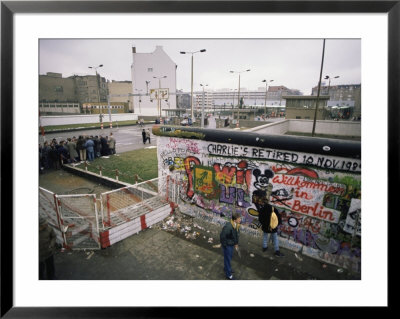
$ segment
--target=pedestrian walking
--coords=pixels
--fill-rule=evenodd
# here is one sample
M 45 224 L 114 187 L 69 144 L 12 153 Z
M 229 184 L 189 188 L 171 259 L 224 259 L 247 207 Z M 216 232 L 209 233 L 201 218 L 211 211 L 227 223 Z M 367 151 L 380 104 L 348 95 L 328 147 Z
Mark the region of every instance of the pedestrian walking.
M 148 139 L 149 143 L 150 144 L 151 144 L 150 137 L 150 131 L 148 128 L 146 131 L 146 142 Z
M 146 142 L 146 134 L 145 129 L 142 130 L 142 134 L 143 144 L 147 143 Z
M 233 272 L 231 266 L 231 262 L 233 255 L 233 249 L 239 249 L 239 230 L 241 219 L 241 214 L 234 212 L 236 213 L 232 213 L 231 221 L 228 222 L 224 225 L 220 234 L 220 240 L 223 251 L 224 259 L 224 270 L 226 278 L 233 281 L 234 278 L 232 274 Z
M 45 279 L 52 280 L 56 279 L 55 274 L 54 258 L 53 256 L 56 250 L 56 236 L 53 229 L 49 226 L 46 220 L 42 216 L 39 219 L 39 279 L 41 280 Z
M 113 138 L 113 134 L 111 131 L 110 135 L 109 142 L 110 155 L 112 155 L 116 153 L 115 149 L 116 143 L 116 141 L 114 137 Z

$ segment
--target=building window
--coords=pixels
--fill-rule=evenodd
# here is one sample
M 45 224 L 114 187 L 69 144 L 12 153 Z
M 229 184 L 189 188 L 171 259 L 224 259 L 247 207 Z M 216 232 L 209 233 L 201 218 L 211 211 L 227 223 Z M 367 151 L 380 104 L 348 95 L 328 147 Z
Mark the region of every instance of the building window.
M 147 68 L 148 72 L 153 72 L 153 68 L 148 68 L 148 70 Z
M 63 87 L 61 86 L 56 86 L 55 88 L 55 92 L 61 92 L 62 94 L 63 90 Z

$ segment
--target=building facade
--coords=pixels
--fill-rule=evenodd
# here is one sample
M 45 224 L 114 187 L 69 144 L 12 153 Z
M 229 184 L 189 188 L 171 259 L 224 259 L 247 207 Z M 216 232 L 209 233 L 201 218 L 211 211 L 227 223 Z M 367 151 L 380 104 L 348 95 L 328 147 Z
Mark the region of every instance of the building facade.
M 314 119 L 318 96 L 282 96 L 282 99 L 286 99 L 286 119 Z M 329 113 L 327 109 L 327 101 L 329 100 L 329 96 L 319 96 L 318 107 L 316 119 L 320 120 L 329 119 Z
M 76 95 L 75 80 L 70 78 L 63 78 L 61 73 L 57 73 L 49 72 L 44 75 L 39 75 L 39 102 L 44 103 L 52 103 L 73 102 L 78 103 L 79 101 Z
M 354 108 L 354 112 L 361 114 L 361 84 L 344 84 L 331 86 L 321 85 L 320 95 L 329 95 L 330 99 L 327 105 L 329 107 L 335 106 L 340 107 L 350 107 Z M 318 86 L 312 88 L 312 95 L 318 95 Z
M 79 104 L 79 113 L 82 113 L 82 107 L 83 103 L 107 103 L 108 88 L 106 79 L 98 75 L 93 75 L 81 76 L 75 75 L 65 78 L 63 78 L 61 73 L 48 72 L 46 75 L 39 75 L 39 106 L 44 112 L 51 113 L 77 113 L 76 104 Z
M 110 103 L 124 103 L 128 105 L 127 113 L 128 112 L 137 112 L 139 111 L 135 109 L 133 105 L 132 86 L 132 82 L 130 81 L 117 81 L 113 80 L 110 82 L 108 82 L 108 90 L 110 98 Z
M 133 59 L 131 68 L 132 82 L 133 106 L 136 114 L 148 116 L 160 116 L 166 114 L 161 114 L 162 109 L 176 109 L 176 70 L 177 66 L 173 60 L 168 56 L 161 46 L 156 46 L 155 51 L 150 53 L 140 53 L 136 52 L 136 47 L 132 47 L 132 55 Z M 158 95 L 159 89 L 163 89 L 162 94 Z
M 39 111 L 46 113 L 79 113 L 88 114 L 102 112 L 100 106 L 108 105 L 108 96 L 111 105 L 115 105 L 115 112 L 134 112 L 132 90 L 132 81 L 107 81 L 104 77 L 93 75 L 80 76 L 75 75 L 65 78 L 59 73 L 48 72 L 46 75 L 39 75 Z M 97 109 L 95 105 L 99 106 Z

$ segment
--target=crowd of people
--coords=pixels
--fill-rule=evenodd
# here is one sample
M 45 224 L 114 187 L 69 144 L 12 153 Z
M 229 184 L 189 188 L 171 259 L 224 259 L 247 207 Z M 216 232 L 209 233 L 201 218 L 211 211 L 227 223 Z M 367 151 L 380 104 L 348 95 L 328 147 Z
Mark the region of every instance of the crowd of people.
M 42 144 L 39 144 L 39 171 L 43 172 L 44 169 L 60 169 L 62 164 L 84 162 L 88 161 L 90 162 L 99 157 L 116 154 L 116 141 L 111 132 L 109 136 L 87 136 L 81 135 L 77 138 L 74 136 L 66 140 L 60 140 L 59 142 L 54 138 L 51 142 L 46 141 Z

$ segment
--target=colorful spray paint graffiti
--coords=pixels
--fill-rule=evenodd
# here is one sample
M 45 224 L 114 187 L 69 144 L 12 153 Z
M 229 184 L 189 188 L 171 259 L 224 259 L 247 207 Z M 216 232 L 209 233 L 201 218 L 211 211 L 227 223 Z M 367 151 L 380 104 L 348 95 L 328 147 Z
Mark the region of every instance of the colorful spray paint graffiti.
M 234 211 L 241 213 L 243 225 L 258 230 L 260 226 L 258 219 L 257 205 L 254 194 L 262 195 L 281 213 L 282 223 L 278 231 L 280 237 L 324 253 L 360 256 L 361 226 L 361 178 L 360 174 L 361 166 L 360 160 L 265 149 L 242 145 L 226 144 L 181 138 L 159 136 L 158 143 L 159 175 L 173 174 L 180 180 L 182 187 L 181 199 L 218 216 L 229 218 Z

